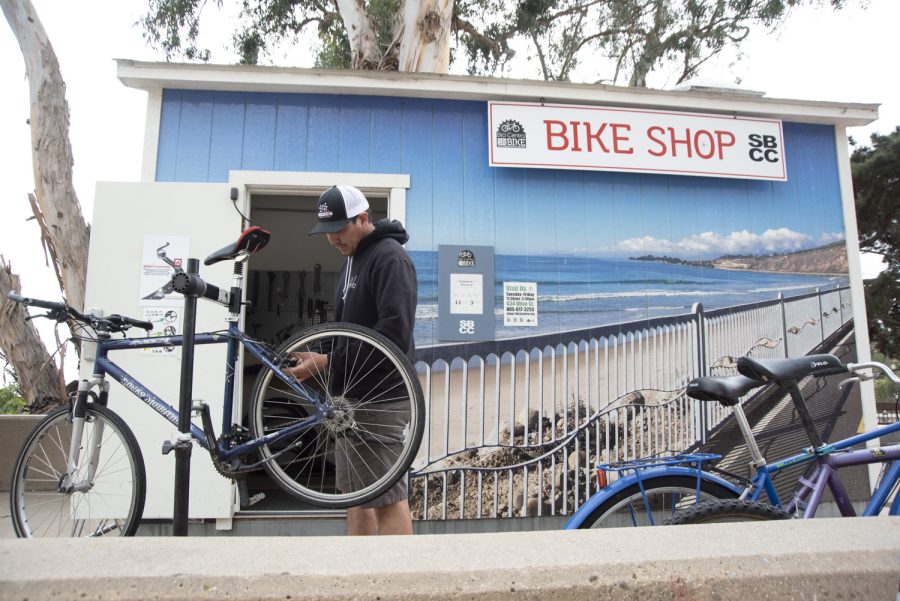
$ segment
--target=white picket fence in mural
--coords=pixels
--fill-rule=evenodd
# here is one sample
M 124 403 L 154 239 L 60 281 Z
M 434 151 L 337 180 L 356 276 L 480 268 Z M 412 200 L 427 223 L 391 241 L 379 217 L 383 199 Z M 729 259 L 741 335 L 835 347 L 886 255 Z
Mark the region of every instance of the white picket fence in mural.
M 434 520 L 569 515 L 595 491 L 594 465 L 599 462 L 617 461 L 675 453 L 697 447 L 731 413 L 716 404 L 698 402 L 683 395 L 686 383 L 695 376 L 733 374 L 738 356 L 775 357 L 801 356 L 815 349 L 851 319 L 850 290 L 845 287 L 705 312 L 698 304 L 690 314 L 620 324 L 566 334 L 484 343 L 436 346 L 420 350 L 417 366 L 427 403 L 428 420 L 420 454 L 410 475 L 410 497 L 414 518 Z

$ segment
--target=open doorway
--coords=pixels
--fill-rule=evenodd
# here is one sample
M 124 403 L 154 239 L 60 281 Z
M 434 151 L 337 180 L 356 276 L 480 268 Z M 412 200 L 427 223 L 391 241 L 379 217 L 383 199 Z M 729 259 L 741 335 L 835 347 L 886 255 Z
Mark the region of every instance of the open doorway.
M 329 243 L 325 235 L 308 236 L 308 232 L 315 226 L 318 194 L 297 194 L 253 193 L 249 201 L 251 223 L 270 232 L 272 236 L 266 248 L 249 259 L 245 275 L 246 297 L 249 302 L 245 312 L 244 330 L 252 337 L 277 346 L 312 325 L 333 321 L 333 298 L 337 275 L 345 259 Z M 255 512 L 286 511 L 307 511 L 317 509 L 290 496 L 271 481 L 263 470 L 249 473 L 241 486 L 241 510 Z M 243 392 L 244 425 L 259 366 L 248 363 L 244 364 Z M 388 195 L 367 193 L 372 220 L 376 220 L 387 217 Z

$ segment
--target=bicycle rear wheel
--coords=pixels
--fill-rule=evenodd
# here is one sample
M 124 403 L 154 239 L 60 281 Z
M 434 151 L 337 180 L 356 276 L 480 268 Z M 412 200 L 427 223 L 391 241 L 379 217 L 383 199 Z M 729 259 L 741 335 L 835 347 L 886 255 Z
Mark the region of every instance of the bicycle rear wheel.
M 418 451 L 425 425 L 425 404 L 419 380 L 409 359 L 388 339 L 369 329 L 346 323 L 329 323 L 313 327 L 283 343 L 276 351 L 282 360 L 297 351 L 329 354 L 328 366 L 302 383 L 307 395 L 298 394 L 270 369 L 264 369 L 258 376 L 250 407 L 250 428 L 255 438 L 271 435 L 287 427 L 311 418 L 311 426 L 299 433 L 262 446 L 260 451 L 267 473 L 285 491 L 309 503 L 325 507 L 342 508 L 361 504 L 380 496 L 406 474 Z
M 586 529 L 620 527 L 636 527 L 658 525 L 677 511 L 697 503 L 698 499 L 697 482 L 696 478 L 685 476 L 657 476 L 643 481 L 643 494 L 640 486 L 636 483 L 623 489 L 598 506 L 578 528 Z M 699 494 L 699 501 L 736 498 L 737 494 L 729 488 L 713 482 L 702 479 Z
M 749 521 L 763 521 L 787 519 L 792 519 L 792 515 L 779 508 L 763 503 L 745 500 L 732 499 L 704 502 L 676 513 L 667 520 L 665 524 L 696 524 L 725 523 Z
M 143 460 L 137 441 L 123 420 L 107 408 L 96 404 L 88 404 L 80 445 L 79 459 L 71 483 L 66 476 L 72 431 L 72 422 L 69 407 L 63 407 L 49 414 L 34 430 L 19 453 L 13 473 L 10 497 L 12 520 L 17 537 L 30 537 L 132 536 L 139 524 L 145 502 L 146 480 Z M 90 457 L 95 449 L 99 451 L 97 466 L 91 477 Z

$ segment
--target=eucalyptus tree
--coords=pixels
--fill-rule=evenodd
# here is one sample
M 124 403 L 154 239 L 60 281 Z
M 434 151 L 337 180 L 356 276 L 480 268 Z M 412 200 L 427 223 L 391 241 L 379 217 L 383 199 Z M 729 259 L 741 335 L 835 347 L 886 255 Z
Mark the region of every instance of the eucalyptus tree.
M 309 34 L 318 40 L 316 65 L 322 67 L 374 69 L 446 73 L 450 63 L 459 63 L 468 74 L 504 74 L 517 52 L 537 64 L 536 75 L 546 80 L 579 80 L 646 86 L 648 75 L 661 68 L 674 70 L 678 82 L 691 78 L 706 61 L 727 49 L 737 49 L 755 27 L 775 29 L 800 5 L 841 8 L 847 0 L 368 0 L 242 0 L 232 34 L 234 50 L 241 63 L 255 64 L 272 58 L 273 49 Z M 147 42 L 161 49 L 168 59 L 208 60 L 211 54 L 197 43 L 204 9 L 234 10 L 235 5 L 219 0 L 151 0 L 141 22 Z

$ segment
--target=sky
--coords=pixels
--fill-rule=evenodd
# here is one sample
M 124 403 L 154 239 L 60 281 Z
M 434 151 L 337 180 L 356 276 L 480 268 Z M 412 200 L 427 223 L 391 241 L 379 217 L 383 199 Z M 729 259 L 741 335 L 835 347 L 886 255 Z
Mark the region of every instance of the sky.
M 96 181 L 139 181 L 146 105 L 146 92 L 125 87 L 116 77 L 115 58 L 155 61 L 163 57 L 145 46 L 139 28 L 134 25 L 147 5 L 146 0 L 95 0 L 87 3 L 68 0 L 31 0 L 58 56 L 67 89 L 74 160 L 74 185 L 85 216 L 90 222 Z M 867 127 L 850 129 L 849 134 L 860 142 L 867 142 L 871 132 L 889 133 L 900 121 L 900 89 L 885 60 L 896 53 L 896 24 L 900 22 L 900 3 L 895 0 L 869 0 L 866 10 L 856 7 L 842 11 L 799 9 L 778 33 L 754 32 L 742 48 L 745 58 L 735 65 L 727 58 L 701 72 L 706 81 L 733 81 L 737 76 L 745 88 L 766 92 L 769 97 L 790 98 L 857 103 L 881 103 L 879 120 Z M 4 188 L 0 226 L 0 254 L 21 277 L 23 292 L 31 297 L 60 298 L 60 293 L 51 269 L 46 266 L 37 227 L 30 218 L 27 194 L 34 189 L 30 150 L 29 101 L 25 70 L 17 42 L 4 20 L 0 32 L 0 81 L 3 91 L 0 95 L 0 178 Z M 208 39 L 214 62 L 233 63 L 232 55 L 223 49 L 231 35 Z M 308 52 L 299 52 L 278 63 L 285 66 L 312 67 Z M 876 262 L 864 261 L 864 276 L 875 272 Z M 514 77 L 526 77 L 525 70 L 509 74 Z

